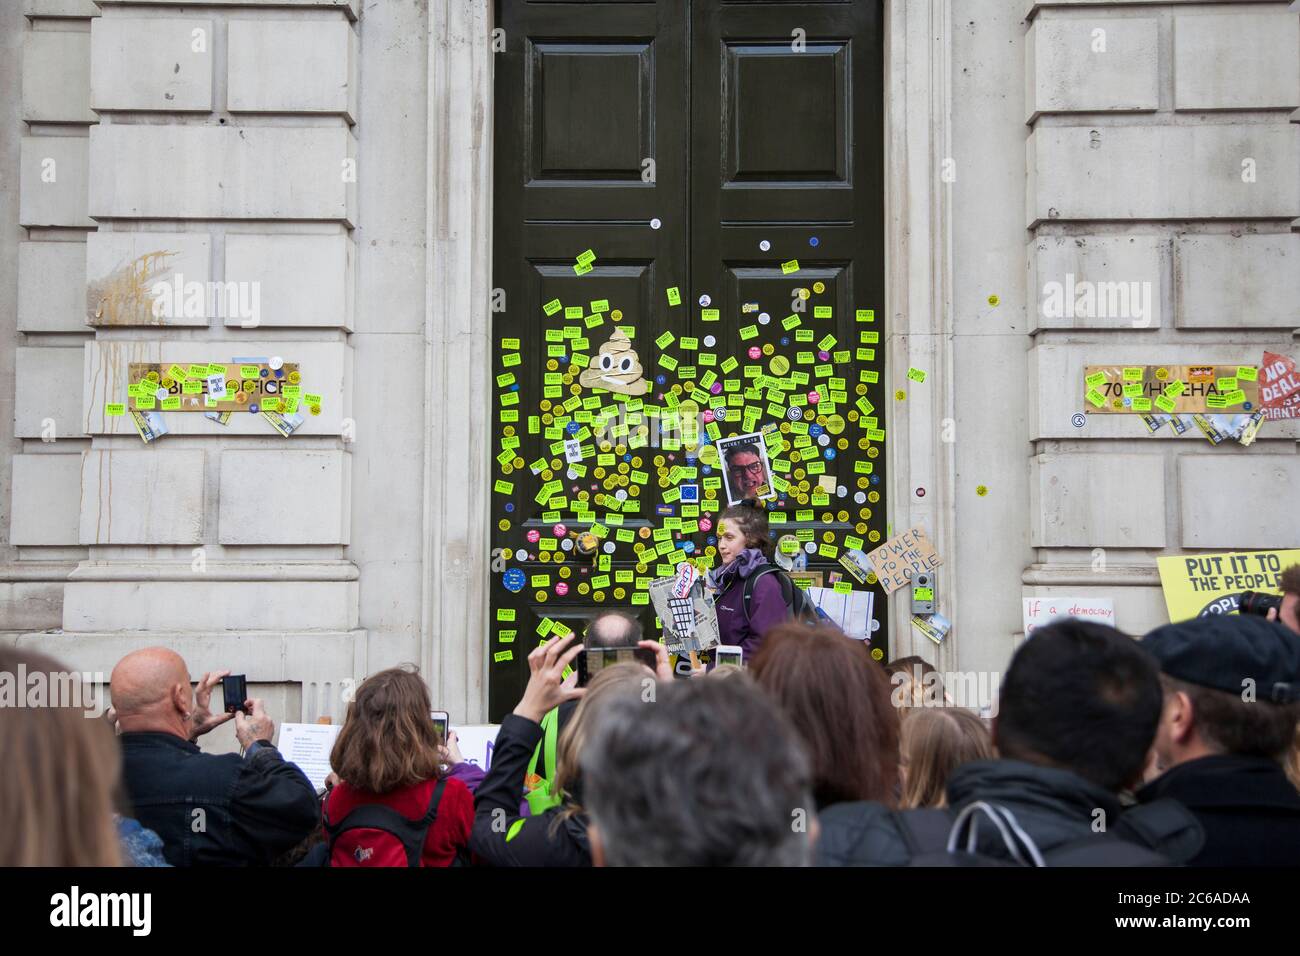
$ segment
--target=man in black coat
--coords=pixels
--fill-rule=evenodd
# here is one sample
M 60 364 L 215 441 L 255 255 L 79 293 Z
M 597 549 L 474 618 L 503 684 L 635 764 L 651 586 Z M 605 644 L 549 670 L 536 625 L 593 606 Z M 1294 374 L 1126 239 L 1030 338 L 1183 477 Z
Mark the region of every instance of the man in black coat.
M 1165 772 L 1137 792 L 1140 802 L 1172 797 L 1188 807 L 1203 826 L 1206 836 L 1204 847 L 1189 863 L 1197 866 L 1294 865 L 1300 860 L 1300 794 L 1287 778 L 1280 762 L 1294 742 L 1300 711 L 1300 637 L 1279 624 L 1251 615 L 1215 615 L 1161 627 L 1148 634 L 1141 644 L 1161 663 L 1164 703 L 1156 740 L 1157 769 Z
M 302 841 L 319 825 L 319 805 L 313 786 L 298 767 L 284 761 L 273 743 L 274 725 L 259 699 L 244 702 L 249 713 L 211 715 L 209 708 L 210 692 L 227 672 L 211 672 L 191 688 L 188 670 L 182 657 L 166 648 L 150 648 L 130 653 L 117 664 L 111 676 L 111 693 L 123 754 L 123 779 L 134 817 L 162 839 L 164 856 L 173 866 L 265 864 Z M 193 741 L 233 717 L 243 754 L 204 755 Z
M 833 805 L 820 814 L 821 836 L 815 849 L 819 866 L 876 866 L 1022 863 L 1029 864 L 1095 866 L 1159 866 L 1187 857 L 1200 843 L 1199 827 L 1186 811 L 1166 800 L 1155 804 L 1128 820 L 1117 795 L 1140 780 L 1161 711 L 1161 690 L 1154 662 L 1133 640 L 1110 626 L 1067 619 L 1040 628 L 1018 650 L 1003 681 L 993 739 L 1002 759 L 972 762 L 955 770 L 947 785 L 948 808 L 899 812 L 868 802 Z M 975 852 L 946 853 L 948 835 L 963 810 L 975 815 Z

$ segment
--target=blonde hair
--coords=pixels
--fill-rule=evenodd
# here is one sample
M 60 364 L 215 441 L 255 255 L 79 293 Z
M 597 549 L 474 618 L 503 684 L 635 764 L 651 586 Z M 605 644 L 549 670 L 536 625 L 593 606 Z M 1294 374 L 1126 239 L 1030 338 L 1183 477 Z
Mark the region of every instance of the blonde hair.
M 900 743 L 901 762 L 905 770 L 899 807 L 906 809 L 946 807 L 946 787 L 951 773 L 958 767 L 971 761 L 994 758 L 994 752 L 990 735 L 983 722 L 976 714 L 964 708 L 948 707 L 921 707 L 909 709 L 902 721 Z
M 608 700 L 627 692 L 633 685 L 640 686 L 644 680 L 655 680 L 655 673 L 641 663 L 627 662 L 605 667 L 592 679 L 572 716 L 562 731 L 557 741 L 555 774 L 550 784 L 551 792 L 562 794 L 564 801 L 556 821 L 575 815 L 584 809 L 575 801 L 572 789 L 580 775 L 580 756 L 593 730 L 600 709 Z
M 0 714 L 0 802 L 5 812 L 6 839 L 0 842 L 0 867 L 33 866 L 122 866 L 122 849 L 114 817 L 114 795 L 121 778 L 120 752 L 112 729 L 105 719 L 88 716 L 84 706 L 61 705 L 61 701 L 49 700 L 46 706 L 5 706 Z M 12 647 L 0 647 L 0 673 L 16 674 L 24 666 L 28 678 L 37 673 L 48 675 L 48 687 L 57 688 L 68 669 L 50 657 Z

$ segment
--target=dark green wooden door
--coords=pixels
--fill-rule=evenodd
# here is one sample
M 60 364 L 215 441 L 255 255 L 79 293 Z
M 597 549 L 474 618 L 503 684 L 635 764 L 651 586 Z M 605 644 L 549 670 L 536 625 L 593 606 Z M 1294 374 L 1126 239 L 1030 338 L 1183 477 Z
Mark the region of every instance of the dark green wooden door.
M 771 457 L 773 531 L 802 538 L 810 570 L 842 571 L 836 559 L 851 544 L 869 550 L 884 533 L 882 434 L 865 417 L 884 407 L 875 315 L 883 304 L 882 79 L 879 15 L 876 3 L 533 2 L 498 0 L 497 20 L 505 46 L 495 57 L 493 416 L 493 545 L 490 719 L 498 720 L 516 704 L 527 677 L 526 656 L 544 630 L 578 626 L 599 608 L 620 607 L 639 613 L 654 634 L 644 584 L 684 558 L 715 560 L 715 515 L 726 503 L 723 469 L 711 440 L 766 429 Z M 873 648 L 884 651 L 884 603 L 877 603 Z M 596 554 L 585 558 L 575 534 L 595 528 Z

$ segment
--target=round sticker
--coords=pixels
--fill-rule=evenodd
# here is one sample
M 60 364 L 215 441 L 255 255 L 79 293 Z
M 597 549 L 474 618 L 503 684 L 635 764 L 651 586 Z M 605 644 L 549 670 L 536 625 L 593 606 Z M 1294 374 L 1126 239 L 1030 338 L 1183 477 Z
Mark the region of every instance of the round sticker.
M 845 427 L 845 422 L 842 416 L 837 414 L 829 416 L 825 427 L 832 435 L 838 435 L 842 433 Z
M 268 361 L 267 366 L 274 371 L 282 369 L 284 363 L 282 357 L 278 356 L 272 356 Z
M 503 583 L 506 588 L 513 593 L 517 593 L 522 590 L 526 583 L 526 577 L 524 572 L 518 568 L 510 568 L 503 574 Z
M 765 312 L 761 312 L 757 318 L 758 323 L 762 325 L 767 325 L 770 321 L 770 317 L 769 313 Z
M 771 245 L 768 240 L 764 239 L 759 242 L 759 246 L 760 250 L 765 252 L 770 250 Z
M 650 228 L 654 230 L 658 230 L 661 226 L 661 220 L 657 218 L 652 218 L 650 221 Z
M 704 337 L 703 343 L 706 347 L 711 348 L 716 345 L 716 339 L 713 335 L 709 335 Z
M 982 497 L 987 495 L 988 491 L 987 487 L 983 485 L 978 485 L 975 490 L 977 495 Z
M 788 358 L 782 355 L 777 355 L 771 359 L 770 368 L 773 375 L 780 376 L 786 375 L 790 369 L 790 363 Z
M 818 281 L 814 283 L 813 288 L 814 292 L 818 294 L 822 294 L 825 290 L 825 285 L 822 281 Z
M 529 543 L 537 543 L 540 538 L 540 531 L 537 529 L 529 529 L 526 534 L 526 537 Z
M 748 357 L 752 360 L 759 360 L 762 356 L 762 349 L 758 346 L 751 346 L 748 350 Z
M 798 421 L 802 419 L 802 409 L 797 406 L 790 406 L 787 410 L 787 418 L 791 421 Z
M 702 294 L 699 298 L 698 302 L 700 306 L 705 307 L 709 306 L 711 303 L 711 297 L 707 294 Z
M 558 523 L 552 527 L 552 531 L 555 537 L 559 538 L 567 536 L 567 527 L 562 523 Z
M 574 544 L 572 539 L 567 537 L 560 542 L 560 548 L 565 552 L 572 550 Z
M 712 528 L 712 523 L 710 518 L 700 518 L 698 524 L 700 532 L 709 532 Z
M 820 401 L 820 396 L 817 391 L 812 391 L 807 394 L 807 399 L 810 404 L 818 404 Z
M 564 582 L 558 582 L 555 586 L 555 593 L 560 597 L 567 595 L 570 586 Z
M 818 237 L 814 236 L 809 238 L 809 245 L 812 247 L 816 247 L 819 245 L 819 241 Z
M 160 388 L 155 391 L 155 396 L 158 401 L 165 400 L 168 396 L 168 390 L 165 388 Z

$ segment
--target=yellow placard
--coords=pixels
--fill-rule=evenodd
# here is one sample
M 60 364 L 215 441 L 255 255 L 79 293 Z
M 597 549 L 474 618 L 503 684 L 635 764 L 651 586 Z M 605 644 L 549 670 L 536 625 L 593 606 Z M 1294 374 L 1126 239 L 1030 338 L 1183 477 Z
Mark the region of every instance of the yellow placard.
M 1237 610 L 1239 595 L 1244 591 L 1258 591 L 1275 594 L 1279 593 L 1277 583 L 1282 571 L 1294 564 L 1300 563 L 1300 550 L 1287 550 L 1171 556 L 1156 559 L 1170 620 L 1175 622 L 1213 614 L 1231 613 Z

